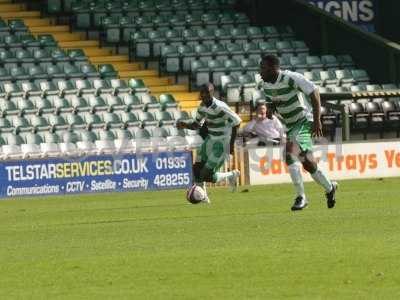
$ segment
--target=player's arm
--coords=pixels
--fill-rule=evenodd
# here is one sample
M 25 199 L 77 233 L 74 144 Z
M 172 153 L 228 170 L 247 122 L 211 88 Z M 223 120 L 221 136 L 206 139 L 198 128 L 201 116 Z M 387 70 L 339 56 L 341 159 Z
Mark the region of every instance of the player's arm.
M 310 97 L 313 109 L 313 130 L 312 135 L 316 137 L 320 137 L 323 135 L 322 130 L 322 126 L 320 117 L 321 105 L 320 95 L 317 86 L 313 83 L 307 79 L 301 74 L 297 73 L 291 73 L 291 77 L 294 81 L 297 88 L 305 94 Z
M 318 137 L 319 137 L 323 136 L 321 118 L 320 111 L 321 113 L 321 104 L 320 95 L 318 89 L 315 89 L 309 96 L 311 100 L 313 108 L 313 118 L 314 122 L 313 127 L 313 136 Z
M 227 107 L 224 110 L 226 116 L 228 120 L 232 127 L 232 132 L 230 142 L 230 154 L 233 154 L 234 150 L 234 145 L 237 134 L 240 124 L 242 121 L 240 117 L 234 112 Z
M 199 129 L 200 125 L 195 121 L 194 120 L 190 121 L 186 121 L 178 120 L 176 126 L 179 129 L 186 129 L 195 130 Z
M 196 115 L 194 119 L 189 121 L 178 120 L 176 124 L 176 127 L 179 129 L 184 129 L 197 130 L 200 128 L 200 124 L 201 124 L 204 118 L 204 115 L 197 110 Z

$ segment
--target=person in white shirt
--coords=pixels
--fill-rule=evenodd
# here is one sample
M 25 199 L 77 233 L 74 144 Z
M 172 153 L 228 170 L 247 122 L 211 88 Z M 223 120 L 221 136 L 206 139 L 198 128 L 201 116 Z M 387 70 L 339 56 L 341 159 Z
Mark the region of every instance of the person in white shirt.
M 247 124 L 243 130 L 244 136 L 249 136 L 253 135 L 257 136 L 259 141 L 257 145 L 262 146 L 269 142 L 270 143 L 279 144 L 285 137 L 285 131 L 282 124 L 278 118 L 274 115 L 269 112 L 266 103 L 261 103 L 257 105 L 256 114 L 256 118 L 252 120 Z

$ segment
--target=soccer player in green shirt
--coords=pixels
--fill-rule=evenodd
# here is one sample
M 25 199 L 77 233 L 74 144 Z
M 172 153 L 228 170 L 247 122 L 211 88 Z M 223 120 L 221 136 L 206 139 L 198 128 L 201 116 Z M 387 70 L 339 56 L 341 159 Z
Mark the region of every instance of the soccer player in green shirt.
M 276 111 L 286 128 L 287 134 L 287 138 L 285 150 L 285 158 L 291 178 L 297 192 L 297 196 L 291 210 L 300 210 L 306 207 L 308 203 L 304 190 L 303 180 L 299 164 L 295 163 L 298 158 L 306 171 L 310 173 L 312 178 L 325 189 L 328 208 L 333 208 L 336 202 L 335 195 L 337 188 L 337 182 L 331 182 L 323 172 L 318 167 L 312 153 L 312 137 L 322 137 L 322 126 L 320 118 L 320 108 L 321 108 L 319 91 L 313 83 L 305 78 L 302 74 L 280 69 L 280 65 L 279 58 L 274 55 L 267 55 L 262 58 L 260 66 L 260 74 L 262 79 L 258 86 L 264 91 L 267 102 L 273 105 Z M 311 100 L 311 106 L 308 100 L 307 97 Z
M 188 122 L 178 121 L 177 128 L 181 129 L 185 128 L 193 130 L 198 130 L 204 123 L 207 128 L 207 134 L 201 147 L 199 153 L 200 160 L 193 165 L 193 171 L 195 184 L 202 185 L 205 191 L 205 186 L 204 182 L 210 182 L 214 183 L 228 180 L 232 191 L 235 191 L 237 179 L 241 173 L 237 169 L 229 172 L 218 172 L 233 151 L 237 130 L 241 122 L 240 118 L 236 113 L 231 110 L 227 104 L 217 99 L 213 96 L 214 92 L 214 86 L 210 83 L 201 86 L 200 93 L 201 103 L 197 110 L 194 120 Z M 205 202 L 209 202 L 208 195 Z

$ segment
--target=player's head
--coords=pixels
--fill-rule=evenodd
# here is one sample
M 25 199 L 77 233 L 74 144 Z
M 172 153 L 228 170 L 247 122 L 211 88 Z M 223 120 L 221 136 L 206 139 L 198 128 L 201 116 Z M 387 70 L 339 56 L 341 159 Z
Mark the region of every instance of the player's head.
M 267 56 L 263 56 L 260 65 L 260 74 L 263 80 L 266 82 L 274 83 L 276 80 L 279 74 L 280 64 L 279 58 L 277 56 L 273 55 L 265 55 Z
M 200 98 L 203 104 L 207 106 L 211 105 L 213 97 L 214 91 L 214 85 L 211 83 L 206 83 L 208 84 L 203 84 L 200 88 Z
M 257 106 L 257 119 L 262 120 L 266 119 L 267 117 L 267 110 L 268 112 L 267 105 L 264 103 L 259 103 Z

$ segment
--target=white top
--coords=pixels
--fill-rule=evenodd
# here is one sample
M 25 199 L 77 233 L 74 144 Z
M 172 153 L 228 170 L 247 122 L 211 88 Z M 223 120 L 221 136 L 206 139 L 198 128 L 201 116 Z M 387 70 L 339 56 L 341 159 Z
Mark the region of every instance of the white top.
M 285 135 L 285 131 L 282 124 L 276 116 L 272 116 L 272 119 L 266 118 L 262 120 L 253 119 L 247 124 L 243 130 L 246 133 L 253 133 L 262 139 L 282 139 Z
M 305 78 L 305 76 L 300 73 L 287 70 L 282 70 L 284 71 L 280 71 L 277 82 L 279 82 L 280 76 L 285 75 L 293 79 L 297 86 L 302 92 L 308 96 L 309 95 L 317 89 L 317 87 L 314 83 L 309 80 Z
M 238 126 L 242 120 L 235 112 L 231 110 L 227 104 L 215 98 L 213 98 L 212 104 L 208 107 L 202 104 L 198 107 L 195 118 L 195 122 L 196 122 L 200 125 L 204 122 L 206 122 L 210 138 L 214 138 L 231 137 L 232 127 Z
M 272 83 L 264 82 L 260 76 L 258 79 L 258 88 L 264 91 L 267 101 L 275 104 L 278 112 L 281 116 L 284 123 L 289 129 L 294 126 L 297 122 L 301 121 L 305 118 L 310 121 L 313 121 L 312 105 L 308 96 L 314 92 L 317 88 L 315 84 L 305 78 L 302 74 L 286 70 L 280 70 L 276 82 Z

